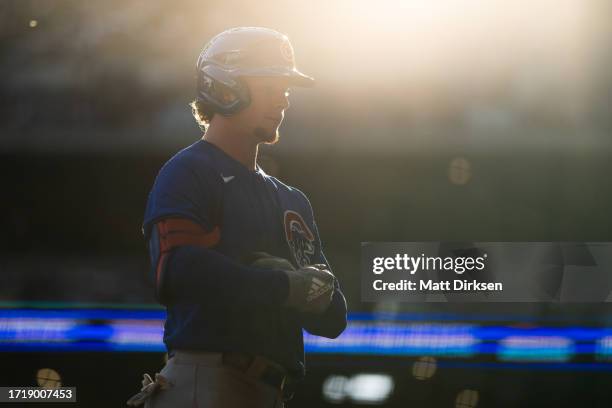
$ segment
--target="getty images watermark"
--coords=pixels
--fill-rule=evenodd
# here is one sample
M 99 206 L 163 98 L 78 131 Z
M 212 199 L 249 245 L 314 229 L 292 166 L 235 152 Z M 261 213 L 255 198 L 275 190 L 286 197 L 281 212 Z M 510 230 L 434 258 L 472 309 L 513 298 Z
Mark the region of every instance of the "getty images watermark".
M 459 256 L 455 257 L 427 256 L 423 254 L 417 257 L 410 256 L 406 253 L 401 254 L 397 253 L 394 257 L 374 257 L 372 263 L 372 273 L 381 274 L 386 271 L 404 271 L 412 275 L 420 271 L 451 271 L 458 275 L 462 275 L 467 271 L 483 271 L 485 267 L 486 253 L 478 257 L 465 257 Z M 402 279 L 396 282 L 386 282 L 382 279 L 376 279 L 373 283 L 374 290 L 397 290 L 448 291 L 452 290 L 457 291 L 503 291 L 503 282 L 479 282 L 475 279 L 471 281 L 460 279 L 445 280 L 421 279 L 417 281 Z
M 599 302 L 612 300 L 612 275 L 608 272 L 612 263 L 612 243 L 552 242 L 404 242 L 400 243 L 362 243 L 362 301 L 392 300 L 413 302 L 430 301 L 437 302 L 456 301 L 461 302 L 478 301 L 525 302 Z

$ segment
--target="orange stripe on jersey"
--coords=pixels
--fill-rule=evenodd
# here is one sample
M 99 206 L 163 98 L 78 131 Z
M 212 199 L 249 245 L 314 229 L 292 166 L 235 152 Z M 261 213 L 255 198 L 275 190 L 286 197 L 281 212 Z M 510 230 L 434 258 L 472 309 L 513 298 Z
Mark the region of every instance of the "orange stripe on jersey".
M 189 219 L 183 218 L 167 218 L 156 223 L 155 227 L 157 228 L 160 245 L 160 255 L 156 267 L 156 277 L 157 288 L 160 288 L 160 282 L 163 269 L 170 251 L 179 246 L 194 245 L 192 246 L 214 247 L 220 240 L 220 230 L 217 225 L 212 231 L 208 232 L 199 224 Z
M 220 230 L 218 226 L 208 233 L 201 225 L 191 220 L 184 218 L 168 218 L 160 221 L 156 224 L 159 233 L 160 243 L 160 252 L 165 253 L 178 246 L 191 245 L 209 247 L 215 246 L 220 241 Z
M 160 281 L 162 274 L 162 270 L 164 267 L 167 259 L 168 253 L 162 253 L 160 257 L 157 264 L 155 273 L 156 291 L 156 292 L 159 291 L 160 285 Z

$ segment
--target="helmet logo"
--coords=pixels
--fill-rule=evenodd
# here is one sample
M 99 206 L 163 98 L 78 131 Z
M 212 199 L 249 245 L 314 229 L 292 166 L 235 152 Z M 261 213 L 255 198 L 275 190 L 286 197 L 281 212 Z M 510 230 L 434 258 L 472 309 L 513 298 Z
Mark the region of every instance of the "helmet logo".
M 293 63 L 293 59 L 294 60 L 292 47 L 288 41 L 283 41 L 282 43 L 281 41 L 280 49 L 282 57 L 288 62 L 289 62 Z

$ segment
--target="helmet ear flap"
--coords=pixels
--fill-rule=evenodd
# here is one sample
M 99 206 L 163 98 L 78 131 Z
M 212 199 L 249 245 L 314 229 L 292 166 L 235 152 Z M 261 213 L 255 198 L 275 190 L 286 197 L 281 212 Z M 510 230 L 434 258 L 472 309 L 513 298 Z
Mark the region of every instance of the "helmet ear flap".
M 197 79 L 198 99 L 213 106 L 215 110 L 223 115 L 228 116 L 234 114 L 247 107 L 250 102 L 250 97 L 247 84 L 239 78 L 231 76 L 230 74 L 221 68 L 213 65 L 207 65 L 198 72 Z

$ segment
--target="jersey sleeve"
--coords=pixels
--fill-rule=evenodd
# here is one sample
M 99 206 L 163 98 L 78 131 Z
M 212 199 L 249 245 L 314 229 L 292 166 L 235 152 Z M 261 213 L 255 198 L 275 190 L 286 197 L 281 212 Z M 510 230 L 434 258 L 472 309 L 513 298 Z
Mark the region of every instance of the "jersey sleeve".
M 148 242 L 153 224 L 162 219 L 172 217 L 178 217 L 190 219 L 200 225 L 206 230 L 212 230 L 219 222 L 221 201 L 220 176 L 212 169 L 205 167 L 198 167 L 197 170 L 187 162 L 174 158 L 164 165 L 158 175 L 150 192 L 146 206 L 142 231 Z
M 149 276 L 150 282 L 154 285 L 156 298 L 163 304 L 167 290 L 167 264 L 173 248 L 188 243 L 199 245 L 205 244 L 209 247 L 216 245 L 219 237 L 219 219 L 220 197 L 213 171 L 198 167 L 197 171 L 188 165 L 184 157 L 176 156 L 162 167 L 150 192 L 146 208 L 142 230 L 148 247 L 151 269 Z

